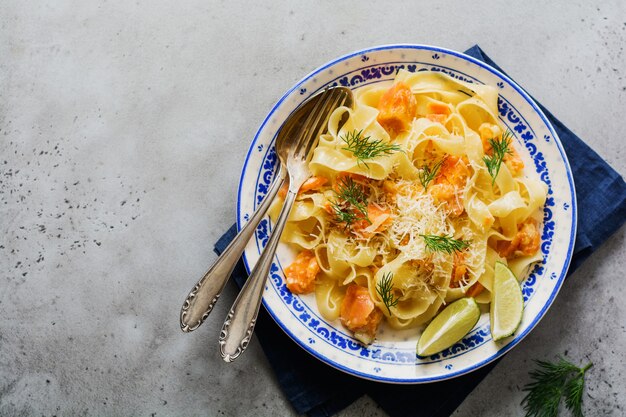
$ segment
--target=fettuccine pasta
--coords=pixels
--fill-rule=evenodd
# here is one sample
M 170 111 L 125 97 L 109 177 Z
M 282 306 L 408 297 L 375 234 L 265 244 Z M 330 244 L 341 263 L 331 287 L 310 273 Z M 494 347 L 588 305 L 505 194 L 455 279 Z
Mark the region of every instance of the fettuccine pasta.
M 309 163 L 312 176 L 301 188 L 281 239 L 298 249 L 296 260 L 285 271 L 287 286 L 294 293 L 314 293 L 320 313 L 328 320 L 338 319 L 364 343 L 372 342 L 382 319 L 397 330 L 427 324 L 446 304 L 464 296 L 472 296 L 480 303 L 489 303 L 496 260 L 508 264 L 517 277 L 523 277 L 531 263 L 540 260 L 540 225 L 547 189 L 532 170 L 525 169 L 510 132 L 505 131 L 497 116 L 498 91 L 490 86 L 465 83 L 439 73 L 426 71 L 413 73 L 400 70 L 392 84 L 368 86 L 356 90 L 354 108 L 340 107 L 330 117 L 327 133 L 322 135 Z

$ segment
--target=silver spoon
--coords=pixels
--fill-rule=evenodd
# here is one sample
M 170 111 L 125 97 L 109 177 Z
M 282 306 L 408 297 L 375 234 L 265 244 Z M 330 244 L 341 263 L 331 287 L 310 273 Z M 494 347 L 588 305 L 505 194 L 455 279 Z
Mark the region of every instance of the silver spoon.
M 309 100 L 308 106 L 311 110 L 307 111 L 308 115 L 305 120 L 296 117 L 290 133 L 290 139 L 282 142 L 282 148 L 277 148 L 281 163 L 285 165 L 289 174 L 289 190 L 281 211 L 268 242 L 264 250 L 234 303 L 223 325 L 219 340 L 221 357 L 227 362 L 232 362 L 247 348 L 254 329 L 261 302 L 263 291 L 279 240 L 297 194 L 304 181 L 311 176 L 308 167 L 311 151 L 317 143 L 320 136 L 327 127 L 329 117 L 333 110 L 342 105 L 351 106 L 353 100 L 351 90 L 342 87 L 328 88 Z
M 280 161 L 276 177 L 263 201 L 248 221 L 221 255 L 196 284 L 186 298 L 181 309 L 180 318 L 180 324 L 182 332 L 190 332 L 196 329 L 206 320 L 220 296 L 236 264 L 257 227 L 260 221 L 265 215 L 277 193 L 287 179 L 284 165 L 289 147 L 288 143 L 296 141 L 301 138 L 296 136 L 301 129 L 315 105 L 323 96 L 319 94 L 310 98 L 299 106 L 286 120 L 278 133 L 276 141 L 276 148 Z

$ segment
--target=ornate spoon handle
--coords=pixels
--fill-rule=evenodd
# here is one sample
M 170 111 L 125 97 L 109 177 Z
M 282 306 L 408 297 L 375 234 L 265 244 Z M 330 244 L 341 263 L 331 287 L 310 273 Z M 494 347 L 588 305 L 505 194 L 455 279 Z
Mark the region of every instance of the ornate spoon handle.
M 231 362 L 246 350 L 253 333 L 257 318 L 265 285 L 279 241 L 287 219 L 297 194 L 298 186 L 294 192 L 290 189 L 285 201 L 281 212 L 266 247 L 233 305 L 223 325 L 219 339 L 221 357 L 227 362 Z
M 218 299 L 236 264 L 260 221 L 265 215 L 277 193 L 285 181 L 285 170 L 280 163 L 276 178 L 262 202 L 250 219 L 216 261 L 198 282 L 188 295 L 182 306 L 180 317 L 180 324 L 183 332 L 190 332 L 198 328 L 209 315 Z

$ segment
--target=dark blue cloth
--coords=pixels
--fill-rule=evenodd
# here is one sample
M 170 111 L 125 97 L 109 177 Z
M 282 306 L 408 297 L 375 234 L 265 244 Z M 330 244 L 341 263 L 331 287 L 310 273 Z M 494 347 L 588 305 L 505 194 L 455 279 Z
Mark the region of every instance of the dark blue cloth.
M 331 416 L 366 393 L 392 417 L 438 417 L 449 416 L 484 377 L 498 362 L 492 363 L 469 374 L 447 381 L 413 386 L 384 384 L 363 380 L 338 371 L 324 364 L 301 349 L 278 327 L 265 310 L 261 309 L 256 328 L 256 334 L 286 396 L 297 412 L 314 417 Z M 540 105 L 556 130 L 566 152 L 572 169 L 577 193 L 578 213 L 578 226 L 574 254 L 569 270 L 569 275 L 611 235 L 619 229 L 626 219 L 626 185 L 620 175 L 615 171 L 596 153 L 549 112 Z M 215 251 L 220 254 L 237 233 L 234 224 L 215 245 Z M 236 284 L 241 287 L 248 275 L 241 260 L 232 274 Z M 477 45 L 465 52 L 501 70 Z

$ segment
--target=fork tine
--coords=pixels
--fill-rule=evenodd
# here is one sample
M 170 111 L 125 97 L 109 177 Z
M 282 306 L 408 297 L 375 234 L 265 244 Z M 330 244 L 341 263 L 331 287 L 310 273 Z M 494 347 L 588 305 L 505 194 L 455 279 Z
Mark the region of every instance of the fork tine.
M 309 136 L 309 140 L 305 141 L 306 147 L 302 155 L 303 159 L 309 159 L 311 149 L 316 146 L 319 141 L 319 136 L 324 132 L 327 127 L 329 119 L 330 119 L 331 113 L 328 109 L 332 109 L 343 105 L 347 98 L 347 94 L 343 91 L 339 90 L 332 102 L 329 106 L 323 109 L 319 116 L 324 116 L 323 120 L 321 120 L 321 124 L 315 123 L 316 129 L 311 131 L 313 136 Z M 318 117 L 318 123 L 320 118 Z
M 330 120 L 331 112 L 324 109 L 324 112 L 325 118 L 315 131 L 313 136 L 313 140 L 308 141 L 307 148 L 304 153 L 305 159 L 313 147 L 317 146 L 318 140 L 320 136 L 328 127 L 328 120 Z M 329 109 L 331 109 L 343 106 L 348 98 L 348 94 L 344 90 L 339 90 L 336 98 L 330 105 Z
M 316 105 L 309 115 L 305 124 L 303 125 L 301 133 L 301 140 L 298 144 L 294 152 L 294 156 L 297 155 L 301 158 L 306 158 L 313 144 L 317 142 L 317 138 L 327 123 L 330 116 L 328 109 L 333 108 L 341 99 L 345 94 L 341 89 L 330 89 L 330 91 L 326 90 L 328 96 L 320 103 L 322 103 L 320 107 Z M 323 116 L 327 116 L 322 122 L 320 126 L 320 121 Z
M 318 100 L 302 125 L 298 134 L 300 140 L 298 142 L 293 152 L 294 155 L 298 155 L 302 149 L 302 146 L 311 141 L 309 134 L 311 127 L 316 125 L 319 123 L 319 119 L 324 112 L 329 102 L 334 96 L 334 90 L 330 88 L 326 88 L 319 94 L 328 94 L 323 100 Z

